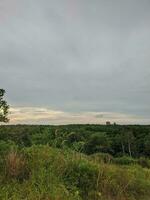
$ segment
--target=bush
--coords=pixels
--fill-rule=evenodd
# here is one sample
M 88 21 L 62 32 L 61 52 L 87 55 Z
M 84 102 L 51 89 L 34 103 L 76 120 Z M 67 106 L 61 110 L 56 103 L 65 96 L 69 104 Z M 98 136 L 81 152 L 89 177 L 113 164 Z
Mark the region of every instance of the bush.
M 77 188 L 80 192 L 83 199 L 86 199 L 88 195 L 91 191 L 96 189 L 96 183 L 98 175 L 98 167 L 95 165 L 90 163 L 89 161 L 83 159 L 81 160 L 76 160 L 69 162 L 67 168 L 66 166 L 66 170 L 64 174 L 64 178 L 66 181 L 66 183 L 72 187 L 72 186 Z
M 14 142 L 10 140 L 9 141 L 5 142 L 7 141 L 0 141 L 0 155 L 3 155 L 7 153 L 12 149 L 16 148 L 16 146 Z
M 145 168 L 150 168 L 150 160 L 147 158 L 142 157 L 138 159 L 138 164 Z
M 113 161 L 113 163 L 121 165 L 126 165 L 137 164 L 137 160 L 130 157 L 124 156 L 122 157 L 114 158 Z
M 89 155 L 92 154 L 96 153 L 101 152 L 105 153 L 110 152 L 111 148 L 110 150 L 110 141 L 106 133 L 101 132 L 99 133 L 95 133 L 91 135 L 89 139 L 85 144 L 84 149 L 85 153 Z

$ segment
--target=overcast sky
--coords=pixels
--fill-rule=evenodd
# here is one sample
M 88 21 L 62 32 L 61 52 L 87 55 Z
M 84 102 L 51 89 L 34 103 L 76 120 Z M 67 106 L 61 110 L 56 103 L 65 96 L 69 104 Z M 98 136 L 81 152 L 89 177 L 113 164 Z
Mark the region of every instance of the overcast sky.
M 6 99 L 11 106 L 10 123 L 49 123 L 53 124 L 74 123 L 103 123 L 107 120 L 115 121 L 118 123 L 150 123 L 150 0 L 0 0 L 0 88 L 4 88 L 7 93 Z

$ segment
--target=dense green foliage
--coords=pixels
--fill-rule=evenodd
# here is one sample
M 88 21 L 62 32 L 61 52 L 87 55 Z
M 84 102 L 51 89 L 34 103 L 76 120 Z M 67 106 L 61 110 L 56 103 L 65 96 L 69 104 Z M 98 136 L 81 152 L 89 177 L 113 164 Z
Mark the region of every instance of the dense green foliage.
M 6 141 L 12 141 L 16 144 L 22 147 L 28 147 L 34 144 L 48 144 L 51 146 L 59 148 L 66 148 L 68 147 L 72 149 L 83 153 L 90 154 L 101 152 L 110 154 L 116 157 L 116 156 L 149 157 L 150 155 L 150 126 L 140 126 L 136 125 L 132 126 L 110 125 L 112 126 L 98 125 L 78 125 L 56 126 L 45 126 L 39 125 L 35 126 L 29 125 L 18 125 L 14 126 L 0 126 L 0 140 Z
M 8 122 L 8 120 L 7 116 L 9 107 L 7 103 L 4 99 L 5 90 L 1 89 L 0 90 L 0 122 Z
M 20 125 L 14 126 L 0 126 L 0 199 L 5 200 L 93 200 L 149 200 L 150 192 L 150 153 L 149 149 L 150 139 L 150 126 L 126 126 L 114 125 L 110 126 L 98 125 L 79 125 L 57 126 L 42 126 Z

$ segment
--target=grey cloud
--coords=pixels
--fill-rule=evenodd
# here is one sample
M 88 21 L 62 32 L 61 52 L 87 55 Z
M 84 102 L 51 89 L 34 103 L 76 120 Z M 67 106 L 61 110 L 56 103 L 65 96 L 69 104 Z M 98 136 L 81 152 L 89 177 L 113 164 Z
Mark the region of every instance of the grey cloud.
M 149 38 L 150 32 L 150 28 L 149 24 L 150 18 L 150 4 L 149 0 L 113 0 L 92 0 L 70 0 L 31 0 L 13 0 L 15 3 L 10 14 L 4 19 L 0 17 L 0 87 L 6 88 L 8 100 L 12 105 L 19 106 L 36 106 L 49 107 L 60 110 L 72 112 L 93 112 L 118 112 L 139 115 L 146 118 L 150 116 L 149 99 L 150 101 L 150 82 L 149 78 L 150 72 L 150 42 Z M 9 6 L 4 4 L 3 7 Z

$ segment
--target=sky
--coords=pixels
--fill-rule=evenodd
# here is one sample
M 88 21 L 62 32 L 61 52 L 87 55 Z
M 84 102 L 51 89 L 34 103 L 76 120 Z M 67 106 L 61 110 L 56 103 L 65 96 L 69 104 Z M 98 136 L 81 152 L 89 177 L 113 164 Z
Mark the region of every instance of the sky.
M 104 123 L 108 121 L 124 124 L 150 124 L 150 16 L 150 0 L 34 0 L 0 0 L 0 88 L 6 89 L 6 98 L 10 106 L 10 112 L 9 116 L 11 124 L 58 124 L 81 123 Z

